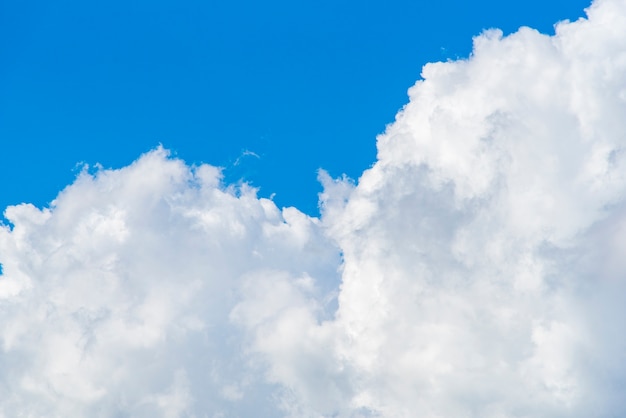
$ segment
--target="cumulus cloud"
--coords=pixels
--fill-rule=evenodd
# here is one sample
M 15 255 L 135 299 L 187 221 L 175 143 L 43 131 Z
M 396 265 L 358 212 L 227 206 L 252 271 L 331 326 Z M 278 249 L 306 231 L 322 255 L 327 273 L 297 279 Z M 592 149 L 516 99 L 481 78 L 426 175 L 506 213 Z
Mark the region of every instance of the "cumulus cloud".
M 64 416 L 523 417 L 608 417 L 626 415 L 626 402 L 621 394 L 626 378 L 626 276 L 626 0 L 598 0 L 587 10 L 589 18 L 559 23 L 552 37 L 525 27 L 507 37 L 492 29 L 475 38 L 473 54 L 466 60 L 426 64 L 421 79 L 409 91 L 410 101 L 378 140 L 378 161 L 355 183 L 322 173 L 321 219 L 308 217 L 294 208 L 278 209 L 271 200 L 257 198 L 253 188 L 222 185 L 219 169 L 206 165 L 191 168 L 158 148 L 124 169 L 81 174 L 46 210 L 25 204 L 8 208 L 5 215 L 12 225 L 0 228 L 0 342 L 0 416 Z
M 292 208 L 280 210 L 270 200 L 257 198 L 252 188 L 223 188 L 218 170 L 209 166 L 189 167 L 160 148 L 141 157 L 136 163 L 120 170 L 102 170 L 93 175 L 83 172 L 73 184 L 60 193 L 51 208 L 41 210 L 27 204 L 5 210 L 12 227 L 5 226 L 0 233 L 0 260 L 5 268 L 0 287 L 2 359 L 0 365 L 0 411 L 2 416 L 206 416 L 252 416 L 261 403 L 270 412 L 276 409 L 266 401 L 274 389 L 263 387 L 263 380 L 242 348 L 244 340 L 237 329 L 229 325 L 229 316 L 245 284 L 255 280 L 306 282 L 316 283 L 306 288 L 309 297 L 328 290 L 337 279 L 338 252 L 312 219 Z

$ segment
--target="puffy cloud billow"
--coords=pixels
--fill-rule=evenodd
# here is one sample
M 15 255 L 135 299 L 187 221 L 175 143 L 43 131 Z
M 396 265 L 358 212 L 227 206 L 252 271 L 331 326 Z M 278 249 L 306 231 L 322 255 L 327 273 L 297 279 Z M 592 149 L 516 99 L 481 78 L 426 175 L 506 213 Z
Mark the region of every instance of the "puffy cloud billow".
M 200 410 L 212 416 L 253 416 L 260 404 L 272 411 L 272 388 L 263 386 L 263 375 L 255 369 L 254 360 L 247 352 L 241 331 L 232 325 L 229 316 L 243 294 L 254 298 L 253 282 L 262 281 L 267 287 L 268 309 L 280 309 L 285 300 L 297 294 L 310 309 L 324 310 L 322 292 L 330 293 L 338 278 L 338 250 L 323 233 L 317 222 L 294 209 L 278 210 L 270 200 L 257 198 L 252 188 L 221 188 L 219 171 L 211 166 L 189 167 L 160 149 L 142 156 L 136 163 L 120 170 L 102 170 L 93 175 L 83 172 L 76 182 L 61 192 L 50 209 L 39 210 L 29 204 L 11 207 L 5 211 L 13 229 L 4 228 L 0 236 L 1 261 L 5 269 L 0 288 L 2 354 L 0 362 L 0 410 L 3 416 L 147 416 L 205 416 Z M 257 315 L 267 311 L 261 306 Z
M 0 344 L 0 416 L 275 417 L 613 417 L 626 415 L 626 202 L 626 0 L 596 0 L 587 11 L 589 18 L 557 24 L 554 37 L 526 28 L 505 37 L 495 29 L 477 36 L 470 59 L 425 65 L 421 80 L 409 90 L 410 101 L 378 140 L 378 160 L 356 183 L 322 174 L 321 218 L 310 218 L 294 208 L 280 209 L 248 187 L 223 185 L 219 170 L 207 165 L 191 167 L 159 148 L 120 170 L 85 171 L 44 210 L 25 204 L 7 208 L 5 216 L 11 223 L 0 228 Z

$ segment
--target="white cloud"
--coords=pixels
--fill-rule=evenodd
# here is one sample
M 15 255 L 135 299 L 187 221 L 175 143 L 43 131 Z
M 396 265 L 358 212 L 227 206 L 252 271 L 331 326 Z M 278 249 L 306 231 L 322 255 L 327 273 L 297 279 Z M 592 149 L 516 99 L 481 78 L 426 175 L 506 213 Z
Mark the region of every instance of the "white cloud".
M 360 410 L 388 417 L 620 416 L 626 412 L 623 396 L 625 339 L 621 320 L 625 313 L 624 241 L 621 237 L 626 193 L 626 24 L 626 2 L 605 0 L 591 6 L 588 20 L 560 23 L 552 38 L 525 27 L 508 37 L 493 29 L 476 38 L 474 52 L 468 60 L 426 65 L 422 79 L 409 91 L 410 102 L 378 140 L 378 162 L 363 174 L 356 187 L 321 176 L 326 188 L 323 224 L 345 255 L 336 319 L 312 328 L 328 338 L 324 381 L 326 388 L 337 387 L 338 401 L 329 405 L 330 394 L 316 401 L 309 373 L 286 377 L 281 381 L 295 392 L 299 412 L 350 415 Z M 285 367 L 287 356 L 257 343 L 258 350 L 266 354 L 273 367 Z M 295 357 L 289 371 L 297 370 L 303 357 Z
M 378 141 L 378 161 L 354 184 L 345 179 L 334 180 L 321 172 L 323 219 L 311 219 L 294 208 L 280 209 L 248 188 L 222 187 L 218 170 L 210 166 L 190 167 L 158 148 L 122 170 L 100 170 L 94 177 L 84 173 L 45 211 L 26 204 L 6 209 L 13 228 L 0 229 L 0 261 L 4 269 L 0 289 L 0 377 L 0 416 L 123 416 L 466 417 L 605 417 L 626 415 L 622 389 L 625 381 L 626 249 L 626 0 L 597 0 L 588 10 L 589 19 L 560 23 L 551 38 L 526 27 L 507 37 L 493 29 L 476 38 L 473 55 L 467 60 L 425 65 L 422 79 L 409 91 L 410 101 Z
M 27 204 L 7 209 L 6 216 L 14 225 L 0 232 L 0 260 L 3 264 L 0 334 L 3 350 L 0 366 L 0 416 L 61 416 L 203 416 L 204 412 L 251 416 L 272 389 L 262 385 L 261 375 L 250 368 L 242 350 L 241 332 L 229 325 L 230 310 L 235 306 L 241 280 L 259 270 L 271 277 L 299 278 L 337 281 L 338 253 L 313 220 L 291 208 L 280 211 L 271 201 L 257 198 L 253 189 L 220 188 L 220 172 L 209 166 L 191 168 L 160 149 L 143 156 L 131 166 L 118 170 L 101 170 L 94 176 L 84 173 L 58 196 L 51 209 L 39 210 Z

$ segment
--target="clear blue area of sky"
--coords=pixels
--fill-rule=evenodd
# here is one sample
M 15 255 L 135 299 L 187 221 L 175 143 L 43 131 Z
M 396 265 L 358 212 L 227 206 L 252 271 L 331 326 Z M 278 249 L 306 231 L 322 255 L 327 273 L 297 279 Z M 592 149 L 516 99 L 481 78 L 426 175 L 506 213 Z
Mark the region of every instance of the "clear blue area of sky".
M 590 0 L 529 0 L 512 3 L 500 0 L 388 0 L 384 1 L 342 0 L 195 1 L 125 0 L 93 1 L 73 0 L 0 0 L 0 213 L 8 205 L 27 201 L 45 207 L 77 174 L 77 162 L 121 168 L 160 143 L 191 164 L 204 162 L 224 167 L 227 182 L 242 178 L 260 188 L 260 196 L 272 196 L 279 206 L 295 206 L 310 214 L 317 215 L 317 169 L 323 167 L 336 177 L 344 173 L 355 178 L 375 161 L 375 139 L 407 100 L 406 90 L 418 79 L 423 63 L 467 56 L 471 50 L 471 38 L 486 28 L 499 27 L 507 34 L 524 25 L 552 34 L 554 21 L 581 17 Z

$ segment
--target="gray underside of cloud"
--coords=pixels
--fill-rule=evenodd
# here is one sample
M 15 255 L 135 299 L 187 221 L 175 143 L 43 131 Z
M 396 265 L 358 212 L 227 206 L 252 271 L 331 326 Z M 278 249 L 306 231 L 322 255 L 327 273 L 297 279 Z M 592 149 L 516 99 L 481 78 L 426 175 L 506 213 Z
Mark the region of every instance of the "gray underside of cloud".
M 506 37 L 494 29 L 475 38 L 473 54 L 466 60 L 426 64 L 420 80 L 409 91 L 410 100 L 377 141 L 378 161 L 356 181 L 330 178 L 322 171 L 321 218 L 312 218 L 293 208 L 280 209 L 248 187 L 224 185 L 219 169 L 206 165 L 190 167 L 159 147 L 125 168 L 84 172 L 44 210 L 28 204 L 9 207 L 4 214 L 10 223 L 0 227 L 0 417 L 284 417 L 613 417 L 626 415 L 626 330 L 622 320 L 626 315 L 626 0 L 597 0 L 588 10 L 588 19 L 558 23 L 554 37 L 526 28 Z

